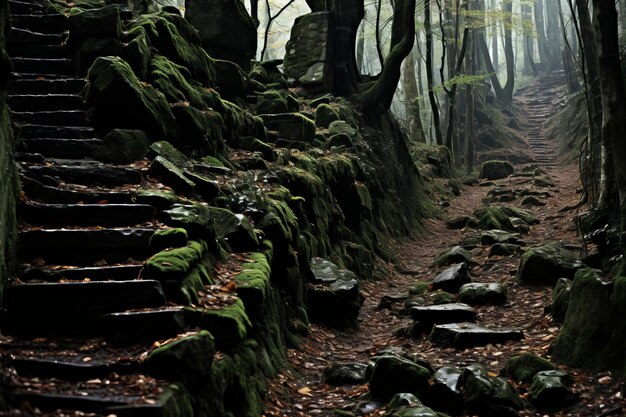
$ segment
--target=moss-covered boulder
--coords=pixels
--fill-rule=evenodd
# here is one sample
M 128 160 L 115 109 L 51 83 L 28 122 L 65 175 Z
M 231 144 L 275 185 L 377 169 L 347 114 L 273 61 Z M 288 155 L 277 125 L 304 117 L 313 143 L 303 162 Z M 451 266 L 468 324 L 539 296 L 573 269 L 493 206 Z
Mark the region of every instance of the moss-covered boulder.
M 382 401 L 389 401 L 395 394 L 402 393 L 412 393 L 418 397 L 423 396 L 427 392 L 431 375 L 429 370 L 408 359 L 392 354 L 385 354 L 375 359 L 369 382 L 369 388 L 372 398 Z
M 556 410 L 562 409 L 574 403 L 578 400 L 578 396 L 571 390 L 572 378 L 567 373 L 556 370 L 549 370 L 536 373 L 530 388 L 530 400 L 533 405 L 539 409 Z
M 522 257 L 520 263 L 516 277 L 522 283 L 533 285 L 555 285 L 559 278 L 573 278 L 574 274 L 583 266 L 578 257 L 577 253 L 567 249 L 557 242 L 553 242 L 546 244 L 532 247 L 527 250 Z
M 145 370 L 152 376 L 182 383 L 188 386 L 192 386 L 209 377 L 211 372 L 211 367 L 216 350 L 215 341 L 212 335 L 207 331 L 200 331 L 194 334 L 186 336 L 180 339 L 173 340 L 160 346 L 148 354 L 143 363 Z
M 323 376 L 324 380 L 327 384 L 339 386 L 344 385 L 358 385 L 366 382 L 366 375 L 367 365 L 360 363 L 345 363 L 343 364 L 335 364 L 325 369 Z
M 242 96 L 246 87 L 247 74 L 234 62 L 216 59 L 215 62 L 216 76 L 215 80 L 216 88 L 220 95 L 230 100 L 231 99 Z
M 309 304 L 309 315 L 311 320 L 318 321 L 340 328 L 352 327 L 356 325 L 356 320 L 363 302 L 364 298 L 359 289 L 359 283 L 355 274 L 321 258 L 312 258 L 311 267 L 315 280 L 308 285 L 307 293 Z
M 177 137 L 175 122 L 168 103 L 164 96 L 151 86 L 141 83 L 137 78 L 128 64 L 119 57 L 100 57 L 94 63 L 88 72 L 88 85 L 85 96 L 86 104 L 90 109 L 91 121 L 99 130 L 107 132 L 115 128 L 133 129 L 142 130 L 146 132 L 150 141 L 173 139 Z
M 479 177 L 482 179 L 495 180 L 506 178 L 514 173 L 514 169 L 511 163 L 507 161 L 492 160 L 484 162 L 481 166 Z
M 332 122 L 336 121 L 340 119 L 340 117 L 338 113 L 333 107 L 328 104 L 324 104 L 322 103 L 317 106 L 315 113 L 315 123 L 317 127 L 324 128 L 328 128 Z
M 485 230 L 502 230 L 516 232 L 517 230 L 511 221 L 510 216 L 505 213 L 500 207 L 485 207 L 478 209 L 473 213 L 474 217 L 478 219 L 478 223 L 477 228 Z
M 464 403 L 462 390 L 461 377 L 463 372 L 461 369 L 450 367 L 443 367 L 436 371 L 433 376 L 431 382 L 431 386 L 429 391 L 428 404 L 437 409 L 451 412 L 457 414 L 462 410 Z
M 101 145 L 96 148 L 94 152 L 95 158 L 101 161 L 116 164 L 128 164 L 143 159 L 148 151 L 150 143 L 145 132 L 138 130 L 112 129 L 105 137 Z
M 277 131 L 280 137 L 287 140 L 300 141 L 309 143 L 313 142 L 315 135 L 315 123 L 307 117 L 297 113 L 284 113 L 282 114 L 266 114 L 260 116 L 266 127 L 270 130 Z
M 202 258 L 207 251 L 207 244 L 201 241 L 191 241 L 186 246 L 175 248 L 166 249 L 150 257 L 144 264 L 143 277 L 147 279 L 152 279 L 162 281 L 180 281 Z
M 517 411 L 523 409 L 523 402 L 505 378 L 495 377 L 490 376 L 486 370 L 479 366 L 475 365 L 464 369 L 462 376 L 462 384 L 466 400 L 466 405 L 472 412 L 484 417 L 513 417 L 518 416 Z
M 506 288 L 502 285 L 498 283 L 468 283 L 461 286 L 458 296 L 458 301 L 464 303 L 471 305 L 501 305 L 506 303 L 507 297 Z
M 148 35 L 143 27 L 138 26 L 127 32 L 125 42 L 121 51 L 120 55 L 130 66 L 139 79 L 148 79 L 149 73 L 149 67 L 152 57 L 152 50 Z
M 206 109 L 202 110 L 183 104 L 172 106 L 172 114 L 174 115 L 180 139 L 176 144 L 179 148 L 186 150 L 188 154 L 198 157 L 210 155 L 211 156 L 225 155 L 225 144 L 223 135 L 226 130 L 223 118 L 219 113 L 212 109 Z
M 560 278 L 557 282 L 552 292 L 552 298 L 550 306 L 550 312 L 553 318 L 558 322 L 563 322 L 565 318 L 569 304 L 570 297 L 573 281 L 566 278 Z
M 613 282 L 607 282 L 600 271 L 591 269 L 581 269 L 576 273 L 570 293 L 569 306 L 562 326 L 552 346 L 552 356 L 555 361 L 578 367 L 594 370 L 615 370 L 623 373 L 626 360 L 626 355 L 622 349 L 616 347 L 626 345 L 626 326 L 622 318 L 626 313 L 626 277 L 618 276 Z
M 179 228 L 169 228 L 157 230 L 150 239 L 149 246 L 152 251 L 157 252 L 172 248 L 178 248 L 186 246 L 188 241 L 188 235 L 185 229 Z
M 530 383 L 538 372 L 551 370 L 555 370 L 556 366 L 549 361 L 533 354 L 526 353 L 524 354 L 511 357 L 507 362 L 502 372 L 502 374 L 517 382 Z
M 472 262 L 472 256 L 470 252 L 460 246 L 456 246 L 440 254 L 433 262 L 434 265 L 439 266 L 449 266 L 453 264 L 464 263 L 464 262 L 468 264 Z
M 72 47 L 77 48 L 88 38 L 109 38 L 120 39 L 122 32 L 122 26 L 119 7 L 112 5 L 84 11 L 70 15 L 69 19 L 70 33 L 68 44 Z
M 200 0 L 185 0 L 185 7 L 186 11 L 185 15 L 189 22 L 198 30 L 203 46 L 213 57 L 231 61 L 236 63 L 245 70 L 250 69 L 250 63 L 256 54 L 257 44 L 257 33 L 255 25 L 242 2 L 238 0 L 214 0 L 209 2 Z
M 271 90 L 262 93 L 257 96 L 256 108 L 257 114 L 280 114 L 289 112 L 289 107 L 288 102 L 285 96 L 279 92 L 275 90 Z

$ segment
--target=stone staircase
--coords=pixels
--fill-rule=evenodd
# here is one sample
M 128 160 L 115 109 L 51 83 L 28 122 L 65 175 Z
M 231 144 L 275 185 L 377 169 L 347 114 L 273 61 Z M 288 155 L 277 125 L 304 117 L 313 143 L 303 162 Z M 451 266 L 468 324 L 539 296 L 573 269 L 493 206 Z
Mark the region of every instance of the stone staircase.
M 554 114 L 554 110 L 565 96 L 567 92 L 566 89 L 564 71 L 557 71 L 545 76 L 540 77 L 533 84 L 518 91 L 516 98 L 517 103 L 519 107 L 525 110 L 528 139 L 528 144 L 532 155 L 537 162 L 543 166 L 552 166 L 556 164 L 556 159 L 558 152 L 558 145 L 547 141 L 545 136 L 544 123 Z
M 38 3 L 10 0 L 12 27 L 8 48 L 14 68 L 8 99 L 14 120 L 20 130 L 16 155 L 23 189 L 18 210 L 21 221 L 18 242 L 20 273 L 6 290 L 0 347 L 4 365 L 13 370 L 10 382 L 10 401 L 15 408 L 10 415 L 114 415 L 119 417 L 172 415 L 177 396 L 168 395 L 169 383 L 144 374 L 140 358 L 157 339 L 168 339 L 191 328 L 182 307 L 170 301 L 160 281 L 141 278 L 142 263 L 159 249 L 151 247 L 151 238 L 156 230 L 166 228 L 157 214 L 173 202 L 152 190 L 158 185 L 146 177 L 148 163 L 139 162 L 131 166 L 108 165 L 92 159 L 94 148 L 102 142 L 88 124 L 80 92 L 86 81 L 75 75 L 74 64 L 64 43 L 68 28 L 68 19 Z

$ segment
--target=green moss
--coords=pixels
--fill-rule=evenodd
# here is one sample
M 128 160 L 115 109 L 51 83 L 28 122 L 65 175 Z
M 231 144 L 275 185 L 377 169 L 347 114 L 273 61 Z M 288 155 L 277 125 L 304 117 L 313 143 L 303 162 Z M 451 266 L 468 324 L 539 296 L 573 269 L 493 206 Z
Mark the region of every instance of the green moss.
M 521 355 L 511 357 L 507 362 L 503 371 L 503 375 L 507 376 L 518 382 L 530 383 L 538 372 L 557 369 L 552 363 L 545 359 L 531 354 L 526 353 Z
M 456 299 L 456 298 L 455 294 L 450 293 L 443 291 L 439 291 L 432 293 L 431 299 L 432 299 L 433 304 L 444 304 L 453 303 Z
M 417 296 L 425 294 L 428 290 L 430 285 L 432 285 L 432 282 L 416 282 L 411 288 L 408 294 Z
M 183 66 L 174 63 L 164 56 L 160 55 L 155 55 L 150 62 L 149 71 L 149 81 L 164 94 L 170 103 L 183 102 L 188 102 L 193 106 L 203 109 L 205 105 L 204 98 L 196 89 L 199 87 L 191 85 L 192 79 L 190 72 Z
M 175 117 L 180 139 L 178 146 L 186 150 L 188 154 L 198 157 L 206 155 L 225 155 L 225 147 L 223 135 L 226 130 L 222 116 L 217 112 L 211 109 L 200 110 L 196 108 L 186 105 L 186 103 L 180 103 L 172 107 L 172 112 Z
M 340 118 L 339 114 L 330 104 L 321 104 L 317 106 L 315 114 L 315 123 L 317 127 L 324 128 L 328 128 L 331 123 L 341 119 Z
M 190 417 L 194 416 L 194 412 L 192 404 L 193 399 L 185 387 L 175 384 L 170 384 L 159 397 L 159 401 L 163 406 L 163 417 Z
M 126 33 L 126 42 L 121 52 L 121 56 L 131 67 L 136 75 L 141 79 L 148 79 L 150 62 L 152 59 L 152 53 L 150 41 L 144 27 L 140 26 L 136 26 L 131 30 Z
M 149 258 L 144 265 L 144 277 L 148 279 L 167 280 L 181 280 L 185 275 L 202 257 L 207 251 L 207 244 L 203 241 L 191 241 L 185 247 L 166 250 L 158 253 Z
M 233 303 L 218 309 L 200 309 L 188 308 L 188 314 L 195 325 L 210 332 L 214 335 L 218 349 L 225 351 L 231 350 L 240 343 L 244 342 L 253 326 L 247 314 L 242 300 L 238 299 Z
M 169 228 L 157 230 L 151 237 L 149 245 L 151 250 L 160 251 L 171 248 L 186 246 L 188 235 L 186 230 L 181 228 Z

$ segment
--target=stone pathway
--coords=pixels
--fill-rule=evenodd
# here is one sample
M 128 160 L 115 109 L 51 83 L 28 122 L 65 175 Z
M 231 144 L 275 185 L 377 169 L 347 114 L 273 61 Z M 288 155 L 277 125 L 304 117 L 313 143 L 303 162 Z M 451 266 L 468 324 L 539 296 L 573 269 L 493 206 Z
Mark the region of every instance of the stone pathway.
M 266 416 L 377 416 L 385 413 L 385 401 L 378 403 L 372 396 L 380 395 L 380 387 L 367 384 L 365 374 L 358 380 L 356 371 L 381 355 L 398 355 L 425 369 L 439 370 L 432 379 L 429 394 L 417 390 L 421 401 L 439 411 L 450 411 L 455 415 L 594 416 L 621 403 L 621 389 L 618 383 L 578 371 L 570 371 L 574 378 L 573 389 L 579 396 L 579 402 L 566 407 L 561 411 L 536 410 L 526 399 L 530 399 L 530 384 L 515 384 L 507 411 L 480 408 L 495 400 L 488 400 L 480 406 L 467 397 L 464 411 L 462 395 L 470 395 L 456 384 L 463 369 L 486 381 L 502 372 L 509 358 L 528 352 L 549 359 L 549 346 L 558 332 L 559 324 L 546 312 L 551 300 L 551 286 L 525 286 L 516 277 L 522 252 L 533 245 L 556 240 L 569 249 L 581 249 L 573 225 L 573 213 L 561 215 L 558 210 L 577 201 L 577 170 L 575 166 L 556 165 L 558 143 L 545 143 L 542 127 L 557 105 L 563 91 L 558 81 L 562 74 L 542 79 L 522 91 L 515 100 L 527 114 L 529 144 L 538 164 L 517 167 L 513 176 L 501 180 L 481 182 L 480 186 L 467 187 L 445 212 L 449 224 L 469 224 L 453 220 L 465 217 L 474 225 L 484 223 L 481 218 L 470 220 L 486 205 L 497 208 L 524 206 L 530 217 L 523 223 L 509 211 L 511 229 L 503 231 L 466 228 L 447 228 L 445 221 L 433 219 L 427 222 L 428 233 L 412 241 L 398 242 L 397 255 L 403 267 L 387 271 L 385 280 L 365 284 L 366 299 L 359 320 L 359 328 L 352 332 L 338 332 L 322 326 L 312 326 L 310 337 L 299 350 L 290 350 L 290 360 L 293 370 L 286 370 L 271 384 L 266 403 Z M 452 249 L 455 256 L 459 254 L 456 244 L 468 250 L 471 257 L 469 274 L 472 284 L 462 277 L 445 291 L 436 291 L 433 279 L 448 267 L 433 265 L 433 259 L 442 259 L 441 254 Z M 387 375 L 388 385 L 401 386 L 402 373 Z M 435 415 L 423 407 L 415 407 L 412 413 L 387 415 Z M 459 391 L 445 389 L 447 397 L 440 396 L 440 390 L 449 380 Z M 343 369 L 350 378 L 336 379 L 342 364 L 349 365 Z M 399 404 L 416 404 L 413 399 L 402 398 Z M 534 197 L 539 204 L 525 204 L 529 196 Z M 599 405 L 597 398 L 605 398 L 605 404 Z M 497 293 L 502 287 L 507 298 Z M 483 371 L 471 367 L 478 364 Z

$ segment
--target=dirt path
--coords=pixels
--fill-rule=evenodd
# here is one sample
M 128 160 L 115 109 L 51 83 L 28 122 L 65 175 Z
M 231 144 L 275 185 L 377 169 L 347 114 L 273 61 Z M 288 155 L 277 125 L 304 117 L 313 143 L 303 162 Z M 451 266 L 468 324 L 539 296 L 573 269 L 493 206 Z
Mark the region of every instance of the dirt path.
M 358 331 L 343 332 L 312 324 L 310 336 L 299 349 L 288 352 L 291 369 L 282 372 L 270 385 L 266 406 L 266 416 L 336 416 L 335 410 L 351 411 L 354 415 L 373 416 L 382 414 L 384 410 L 373 410 L 367 413 L 355 412 L 358 404 L 366 401 L 362 396 L 367 393 L 367 384 L 356 386 L 332 387 L 323 382 L 323 372 L 328 366 L 343 362 L 366 362 L 384 347 L 402 347 L 410 353 L 416 353 L 437 369 L 443 366 L 461 367 L 476 363 L 483 364 L 490 372 L 499 373 L 508 358 L 516 354 L 528 352 L 549 358 L 549 347 L 560 327 L 543 309 L 550 304 L 551 288 L 522 286 L 513 279 L 519 263 L 520 255 L 504 257 L 488 257 L 489 247 L 479 247 L 472 252 L 478 265 L 473 267 L 471 273 L 473 282 L 498 282 L 507 286 L 508 302 L 503 306 L 478 307 L 478 323 L 489 326 L 518 328 L 524 331 L 524 339 L 518 342 L 459 350 L 434 346 L 426 335 L 412 339 L 395 336 L 396 330 L 410 325 L 412 321 L 399 301 L 389 309 L 381 309 L 377 307 L 383 296 L 404 296 L 419 281 L 431 281 L 442 268 L 432 266 L 433 259 L 442 252 L 458 244 L 476 231 L 470 230 L 449 230 L 444 220 L 472 213 L 477 208 L 484 206 L 489 191 L 496 187 L 513 190 L 527 188 L 548 192 L 550 196 L 544 200 L 546 206 L 527 208 L 541 220 L 524 238 L 527 245 L 557 240 L 569 245 L 580 247 L 573 220 L 576 213 L 558 213 L 561 208 L 572 205 L 579 200 L 577 166 L 561 166 L 553 164 L 554 157 L 541 160 L 552 187 L 537 188 L 529 177 L 511 177 L 486 185 L 466 187 L 461 195 L 446 209 L 444 218 L 427 220 L 426 227 L 428 232 L 414 239 L 395 242 L 400 266 L 394 269 L 389 265 L 384 265 L 390 271 L 385 279 L 364 284 L 363 289 L 367 298 L 360 315 Z M 606 374 L 590 375 L 574 370 L 568 370 L 575 378 L 575 390 L 582 395 L 579 403 L 561 412 L 547 414 L 539 412 L 530 407 L 520 413 L 521 416 L 595 416 L 621 403 L 621 387 Z M 499 205 L 519 205 L 521 199 Z M 524 386 L 518 392 L 525 398 Z M 551 143 L 547 148 L 555 149 Z

